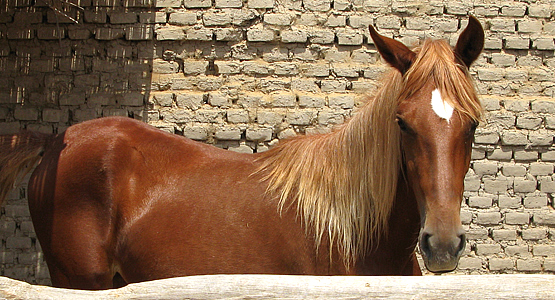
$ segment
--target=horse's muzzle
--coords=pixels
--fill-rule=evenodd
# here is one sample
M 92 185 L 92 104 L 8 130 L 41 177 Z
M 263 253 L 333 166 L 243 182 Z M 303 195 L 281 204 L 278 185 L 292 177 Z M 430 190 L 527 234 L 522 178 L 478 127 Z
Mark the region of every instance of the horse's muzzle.
M 457 267 L 459 259 L 465 249 L 466 239 L 464 231 L 452 235 L 442 236 L 438 234 L 434 234 L 423 229 L 419 238 L 421 253 L 427 269 L 432 272 L 437 273 L 441 273 L 453 271 Z

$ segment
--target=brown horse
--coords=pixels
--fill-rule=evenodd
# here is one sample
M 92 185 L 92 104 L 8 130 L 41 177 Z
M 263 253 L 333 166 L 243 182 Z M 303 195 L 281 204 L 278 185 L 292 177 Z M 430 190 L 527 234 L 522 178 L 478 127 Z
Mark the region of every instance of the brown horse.
M 378 50 L 393 69 L 374 99 L 368 101 L 349 122 L 331 133 L 293 138 L 264 153 L 239 154 L 162 132 L 148 125 L 126 118 L 103 118 L 71 126 L 64 133 L 53 136 L 27 132 L 0 137 L 0 197 L 4 197 L 21 175 L 37 165 L 29 181 L 29 205 L 35 229 L 55 286 L 90 289 L 105 289 L 120 284 L 187 275 L 225 273 L 412 275 L 421 274 L 414 251 L 419 238 L 425 265 L 433 272 L 446 272 L 455 268 L 465 245 L 465 237 L 459 217 L 464 178 L 469 165 L 473 133 L 482 110 L 467 70 L 482 50 L 484 35 L 480 23 L 472 17 L 453 50 L 445 41 L 427 41 L 413 51 L 395 40 L 381 36 L 370 26 L 370 33 Z

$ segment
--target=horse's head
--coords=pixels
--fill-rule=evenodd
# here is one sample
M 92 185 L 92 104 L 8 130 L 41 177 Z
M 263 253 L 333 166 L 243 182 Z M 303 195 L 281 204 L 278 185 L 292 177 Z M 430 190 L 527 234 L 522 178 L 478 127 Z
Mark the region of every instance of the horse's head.
M 480 116 L 481 108 L 468 73 L 468 68 L 476 59 L 483 48 L 484 34 L 480 23 L 471 16 L 468 24 L 453 50 L 445 41 L 427 41 L 418 49 L 413 52 L 401 43 L 389 38 L 381 36 L 371 27 L 371 35 L 379 52 L 389 64 L 398 70 L 401 76 L 398 97 L 397 120 L 401 133 L 401 143 L 407 179 L 416 196 L 421 216 L 420 247 L 426 266 L 431 272 L 444 272 L 454 270 L 465 247 L 465 233 L 460 220 L 460 209 L 463 191 L 464 178 L 469 167 L 474 131 Z

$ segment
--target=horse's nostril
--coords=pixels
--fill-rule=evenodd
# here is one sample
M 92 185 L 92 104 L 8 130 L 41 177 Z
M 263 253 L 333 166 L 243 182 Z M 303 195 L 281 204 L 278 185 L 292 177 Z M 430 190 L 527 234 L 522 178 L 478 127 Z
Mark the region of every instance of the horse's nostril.
M 423 254 L 427 256 L 429 256 L 431 255 L 431 251 L 430 240 L 431 234 L 423 232 L 421 237 L 420 244 L 420 248 Z
M 459 243 L 457 249 L 457 256 L 461 255 L 465 248 L 466 242 L 466 238 L 465 234 L 461 234 L 460 236 L 459 234 Z

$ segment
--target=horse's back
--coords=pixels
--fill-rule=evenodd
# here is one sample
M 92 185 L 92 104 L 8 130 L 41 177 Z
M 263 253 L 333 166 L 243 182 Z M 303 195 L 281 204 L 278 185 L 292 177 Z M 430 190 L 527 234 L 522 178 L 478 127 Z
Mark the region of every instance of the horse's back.
M 259 175 L 253 175 L 257 168 L 256 156 L 235 153 L 163 132 L 140 122 L 124 118 L 105 118 L 82 123 L 71 127 L 57 138 L 32 176 L 30 187 L 30 207 L 47 262 L 63 274 L 90 271 L 94 274 L 119 272 L 129 282 L 195 274 L 232 273 L 315 273 L 314 249 L 295 217 L 295 212 L 287 211 L 280 217 L 276 199 L 265 195 L 266 187 Z M 71 280 L 62 275 L 60 281 Z M 301 252 L 296 257 L 289 254 Z M 91 280 L 90 276 L 82 281 Z

